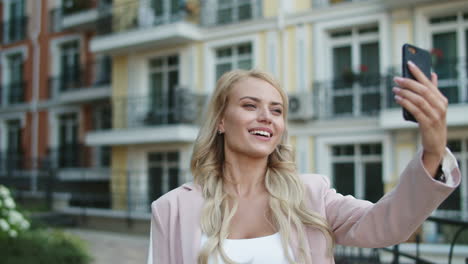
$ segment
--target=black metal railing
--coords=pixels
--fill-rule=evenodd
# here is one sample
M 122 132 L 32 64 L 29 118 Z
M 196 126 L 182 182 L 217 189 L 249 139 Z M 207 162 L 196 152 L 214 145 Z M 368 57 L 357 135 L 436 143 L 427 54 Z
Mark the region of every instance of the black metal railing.
M 393 106 L 392 101 L 390 96 L 391 90 L 390 82 L 392 82 L 390 76 L 383 76 L 376 74 L 368 74 L 364 75 L 354 75 L 343 78 L 335 79 L 331 81 L 318 82 L 314 84 L 314 95 L 316 104 L 315 111 L 319 118 L 323 119 L 346 116 L 375 116 L 383 109 Z
M 186 10 L 186 3 L 183 1 L 178 1 L 172 0 L 170 7 L 164 6 L 157 7 L 151 5 L 148 0 L 148 6 L 144 8 L 140 5 L 144 2 L 134 1 L 123 4 L 114 5 L 107 8 L 101 8 L 97 25 L 97 33 L 100 35 L 104 35 L 135 30 L 141 28 L 146 28 L 160 25 L 169 24 L 182 21 L 186 19 L 187 15 L 190 15 L 190 10 Z
M 64 0 L 62 3 L 62 11 L 63 15 L 69 15 L 96 8 L 96 1 L 92 0 Z
M 53 148 L 49 149 L 48 158 L 52 168 L 84 168 L 89 167 L 92 161 L 91 152 L 92 151 L 90 147 L 76 143 L 77 144 L 67 144 Z
M 22 150 L 13 150 L 15 151 L 10 151 L 0 152 L 0 175 L 4 176 L 9 173 L 23 171 L 32 169 L 33 165 L 31 162 L 32 160 L 27 158 L 24 154 Z
M 27 83 L 26 81 L 22 81 L 20 82 L 16 82 L 4 85 L 5 86 L 0 87 L 0 98 L 2 98 L 0 101 L 1 106 L 6 106 L 11 105 L 20 104 L 25 102 L 25 92 Z M 4 97 L 7 100 L 3 100 Z
M 9 44 L 20 41 L 25 40 L 27 35 L 28 17 L 26 16 L 22 16 L 24 17 L 11 18 L 10 20 L 2 22 L 1 31 L 2 29 L 1 35 L 2 41 L 1 39 L 2 44 Z
M 341 246 L 337 246 L 335 253 L 335 259 L 337 264 L 358 264 L 363 263 L 382 264 L 386 263 L 391 264 L 409 263 L 424 264 L 434 264 L 439 263 L 421 253 L 421 246 L 424 244 L 421 240 L 421 234 L 416 234 L 413 242 L 415 245 L 415 253 L 406 252 L 402 250 L 400 245 L 396 245 L 392 247 L 376 249 L 369 249 Z M 453 256 L 454 246 L 468 243 L 468 218 L 466 215 L 457 217 L 445 215 L 436 212 L 433 216 L 429 217 L 426 221 L 455 228 L 455 232 L 448 237 L 446 239 L 445 243 L 450 245 L 446 253 L 441 255 L 446 256 L 448 264 L 453 263 Z M 392 259 L 390 262 L 383 261 L 383 255 L 385 254 Z M 461 258 L 464 258 L 464 263 L 468 263 L 468 253 Z M 460 241 L 463 233 L 465 241 Z M 434 256 L 431 252 L 430 256 Z
M 112 0 L 82 0 L 71 0 L 62 3 L 62 7 L 51 9 L 49 12 L 49 32 L 61 32 L 64 28 L 63 21 L 65 17 L 74 15 L 82 12 L 86 12 L 92 10 L 99 10 L 98 14 L 107 13 L 111 8 L 112 4 Z
M 179 88 L 169 90 L 168 94 L 155 96 L 151 95 L 148 96 L 117 98 L 113 100 L 113 114 L 121 119 L 121 124 L 114 122 L 114 126 L 121 127 L 134 127 L 153 126 L 171 124 L 188 124 L 197 122 L 201 115 L 206 99 L 205 95 L 195 93 L 187 89 Z
M 398 68 L 392 68 L 387 75 L 371 74 L 351 74 L 329 81 L 316 82 L 313 86 L 314 108 L 315 117 L 319 119 L 324 119 L 351 116 L 377 116 L 382 110 L 399 107 L 394 98 L 394 94 L 391 89 L 396 85 L 393 80 L 394 76 L 400 75 L 401 70 Z M 448 98 L 450 104 L 464 104 L 468 103 L 468 70 L 466 58 L 459 58 L 457 59 L 450 59 L 440 60 L 434 64 L 434 70 L 438 75 L 438 83 L 440 91 Z
M 201 13 L 200 18 L 202 26 L 217 26 L 230 24 L 237 23 L 254 19 L 262 18 L 262 0 L 245 0 L 236 2 L 232 1 L 225 1 L 222 4 L 221 2 L 217 5 L 213 5 L 208 1 L 201 1 Z
M 112 67 L 111 60 L 108 58 L 96 62 L 90 63 L 84 66 L 66 67 L 62 68 L 60 74 L 49 78 L 49 96 L 52 98 L 62 93 L 63 93 L 85 89 L 101 87 L 110 84 Z

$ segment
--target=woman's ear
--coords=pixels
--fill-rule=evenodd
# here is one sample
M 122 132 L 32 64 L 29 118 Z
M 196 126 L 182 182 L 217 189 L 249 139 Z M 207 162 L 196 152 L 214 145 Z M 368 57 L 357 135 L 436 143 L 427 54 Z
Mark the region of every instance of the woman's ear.
M 223 134 L 225 132 L 224 125 L 224 118 L 222 118 L 218 125 L 218 126 L 217 130 L 218 134 Z

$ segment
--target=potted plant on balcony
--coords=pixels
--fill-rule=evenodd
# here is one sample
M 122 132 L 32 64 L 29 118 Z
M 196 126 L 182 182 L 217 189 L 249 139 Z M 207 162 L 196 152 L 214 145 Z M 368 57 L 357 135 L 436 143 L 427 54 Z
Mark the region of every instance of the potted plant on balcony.
M 431 53 L 432 63 L 433 65 L 437 65 L 438 62 L 442 59 L 443 59 L 444 54 L 442 50 L 437 48 L 433 48 L 430 53 Z
M 343 81 L 344 85 L 351 85 L 356 81 L 357 77 L 357 75 L 349 68 L 345 68 L 342 73 L 341 76 L 341 80 Z

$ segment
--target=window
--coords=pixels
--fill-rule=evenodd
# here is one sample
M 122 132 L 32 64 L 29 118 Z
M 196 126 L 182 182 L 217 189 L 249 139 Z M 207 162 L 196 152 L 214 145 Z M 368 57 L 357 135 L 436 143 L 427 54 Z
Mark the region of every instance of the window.
M 21 141 L 22 135 L 21 123 L 20 120 L 10 120 L 12 121 L 7 121 L 6 126 L 7 135 L 6 156 L 5 164 L 7 169 L 10 170 L 20 169 L 23 161 L 23 153 Z
M 468 12 L 460 12 L 450 15 L 429 17 L 430 31 L 432 42 L 432 47 L 433 69 L 438 75 L 439 83 L 439 87 L 441 91 L 448 99 L 450 103 L 456 103 L 468 101 L 468 92 L 466 88 L 468 84 L 467 80 L 468 70 L 466 66 L 468 59 L 466 55 L 468 51 Z
M 333 80 L 329 100 L 329 105 L 333 108 L 328 110 L 334 115 L 349 115 L 376 114 L 380 108 L 380 73 L 379 42 L 378 27 L 373 25 L 357 27 L 349 29 L 330 31 L 332 62 L 333 63 L 332 70 Z
M 145 118 L 145 124 L 149 125 L 170 124 L 176 123 L 177 119 L 176 96 L 176 90 L 179 83 L 179 57 L 175 54 L 170 56 L 155 58 L 149 61 L 150 73 L 150 83 L 149 106 L 149 111 Z
M 439 206 L 440 210 L 456 212 L 458 213 L 461 212 L 468 213 L 468 200 L 467 202 L 468 194 L 468 184 L 465 179 L 462 179 L 461 185 Z M 456 158 L 458 162 L 461 172 L 462 177 L 467 175 L 468 171 L 468 137 L 463 139 L 448 139 L 448 146 Z
M 151 0 L 151 7 L 153 11 L 154 17 L 154 25 L 156 25 L 173 22 L 180 20 L 183 16 L 184 8 L 179 4 L 184 3 L 179 0 Z
M 334 185 L 338 192 L 344 195 L 352 195 L 358 198 L 368 200 L 374 202 L 378 201 L 383 195 L 382 165 L 382 147 L 380 143 L 371 143 L 367 144 L 335 145 L 331 147 L 332 151 L 332 173 L 334 181 Z
M 80 65 L 79 58 L 80 60 L 79 45 L 78 41 L 72 41 L 64 43 L 60 47 L 60 67 L 59 84 L 59 88 L 61 92 L 72 90 L 81 87 Z
M 78 118 L 76 113 L 67 113 L 59 116 L 59 148 L 57 153 L 58 157 L 59 167 L 63 168 L 72 167 L 79 167 L 79 158 L 81 150 L 78 145 Z
M 231 70 L 236 69 L 245 69 L 247 70 L 252 68 L 252 62 L 253 58 L 252 49 L 252 43 L 244 43 L 237 45 L 228 47 L 224 47 L 216 49 L 216 81 L 224 73 Z
M 218 0 L 217 5 L 218 3 L 217 14 L 217 24 L 224 24 L 231 23 L 235 21 L 240 21 L 250 19 L 253 17 L 252 0 Z
M 100 147 L 96 147 L 95 152 L 97 158 L 96 161 L 96 166 L 102 168 L 106 168 L 110 167 L 111 163 L 111 147 L 109 146 L 98 146 Z
M 73 0 L 62 0 L 62 11 L 64 15 L 70 15 L 79 12 L 84 11 L 93 7 L 92 6 L 93 1 Z
M 154 153 L 149 153 L 148 156 L 149 171 L 148 172 L 148 197 L 150 202 L 155 200 L 167 192 L 179 186 L 179 152 L 156 152 Z
M 23 61 L 22 54 L 17 54 L 11 55 L 7 57 L 8 77 L 8 83 L 6 88 L 4 92 L 7 100 L 7 104 L 12 104 L 24 102 L 24 91 L 23 68 Z
M 3 38 L 5 44 L 14 42 L 19 41 L 24 39 L 26 35 L 26 30 L 27 20 L 25 16 L 25 0 L 10 0 L 5 8 L 7 9 L 8 15 L 8 19 L 4 23 Z
M 112 109 L 110 104 L 100 104 L 102 105 L 98 105 L 94 106 L 93 111 L 93 130 L 104 130 L 111 129 L 112 127 Z

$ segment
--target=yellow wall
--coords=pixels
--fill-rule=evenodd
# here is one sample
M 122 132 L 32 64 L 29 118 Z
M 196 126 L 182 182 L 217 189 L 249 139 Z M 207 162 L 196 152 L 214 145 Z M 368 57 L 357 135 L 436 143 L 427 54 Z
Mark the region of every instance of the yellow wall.
M 113 58 L 112 83 L 112 90 L 113 112 L 113 128 L 126 128 L 126 107 L 125 100 L 127 97 L 128 75 L 128 56 L 117 56 Z
M 310 173 L 314 173 L 316 172 L 315 159 L 315 138 L 312 136 L 310 136 L 309 139 L 309 164 L 308 169 Z
M 266 17 L 273 17 L 277 16 L 278 12 L 279 5 L 281 0 L 266 0 L 262 2 L 263 6 L 263 16 Z
M 268 53 L 266 38 L 266 33 L 265 31 L 258 33 L 259 41 L 259 45 L 258 56 L 259 61 L 257 63 L 257 68 L 262 70 L 266 70 L 267 69 L 266 65 L 267 65 L 266 61 L 266 57 Z
M 298 12 L 306 11 L 310 9 L 312 1 L 310 0 L 296 0 L 294 1 L 295 5 L 295 11 Z
M 111 167 L 111 182 L 112 204 L 112 209 L 117 210 L 127 210 L 127 147 L 112 147 L 112 152 L 111 156 L 112 160 Z
M 308 58 L 306 60 L 306 67 L 307 71 L 306 73 L 309 77 L 309 83 L 305 84 L 307 85 L 307 90 L 313 90 L 313 86 L 315 75 L 314 77 L 315 67 L 315 63 L 313 55 L 313 33 L 312 35 L 313 29 L 313 25 L 311 24 L 306 24 L 305 27 L 306 27 L 306 31 L 305 46 L 307 50 L 308 54 Z
M 288 37 L 287 41 L 286 58 L 286 62 L 284 62 L 284 67 L 285 67 L 284 71 L 287 72 L 288 78 L 288 83 L 286 84 L 287 90 L 291 92 L 296 90 L 296 55 L 295 51 L 296 45 L 296 35 L 295 26 L 290 26 L 285 29 L 287 33 Z
M 196 44 L 196 54 L 197 52 L 196 59 L 196 64 L 194 65 L 197 65 L 195 74 L 199 77 L 195 78 L 197 79 L 196 88 L 197 91 L 204 92 L 205 88 L 204 83 L 205 83 L 204 76 L 204 70 L 203 72 L 204 66 L 204 59 L 203 61 L 204 55 L 204 46 L 202 42 Z
M 296 159 L 298 158 L 296 157 L 295 157 L 296 155 L 295 154 L 297 143 L 297 137 L 295 136 L 289 136 L 289 140 L 288 138 L 289 143 L 292 147 L 293 148 L 293 152 L 295 158 Z

